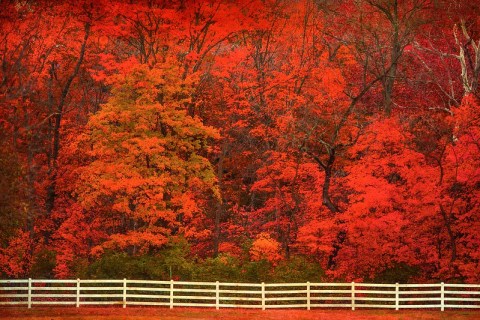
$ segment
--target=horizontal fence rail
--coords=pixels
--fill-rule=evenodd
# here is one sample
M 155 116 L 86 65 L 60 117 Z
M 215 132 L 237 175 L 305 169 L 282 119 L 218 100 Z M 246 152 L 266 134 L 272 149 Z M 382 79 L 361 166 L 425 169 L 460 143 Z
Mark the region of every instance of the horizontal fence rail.
M 30 308 L 35 305 L 70 305 L 78 307 L 82 305 L 120 305 L 124 308 L 128 305 L 178 307 L 247 308 L 269 309 L 278 308 L 303 308 L 309 310 L 313 308 L 375 308 L 408 309 L 412 308 L 425 309 L 437 308 L 443 311 L 448 308 L 480 308 L 480 284 L 398 284 L 346 283 L 236 283 L 168 281 L 124 280 L 39 280 L 27 279 L 25 280 L 0 280 L 0 305 L 24 305 Z

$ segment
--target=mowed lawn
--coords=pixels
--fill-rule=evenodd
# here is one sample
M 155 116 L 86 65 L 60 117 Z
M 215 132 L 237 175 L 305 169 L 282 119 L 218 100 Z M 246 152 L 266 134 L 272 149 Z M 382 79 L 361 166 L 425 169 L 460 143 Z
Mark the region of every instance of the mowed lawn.
M 228 309 L 219 310 L 192 308 L 180 308 L 171 310 L 164 308 L 147 308 L 129 307 L 125 309 L 121 308 L 99 308 L 95 307 L 67 308 L 59 307 L 45 308 L 35 307 L 31 309 L 7 307 L 9 308 L 0 308 L 0 319 L 28 319 L 43 320 L 60 319 L 75 320 L 86 319 L 90 320 L 97 319 L 104 320 L 125 319 L 144 320 L 151 319 L 174 320 L 185 320 L 189 319 L 198 320 L 216 319 L 229 320 L 290 320 L 349 319 L 355 320 L 380 319 L 394 320 L 401 319 L 407 320 L 414 319 L 428 320 L 433 319 L 464 320 L 469 319 L 480 319 L 480 310 L 438 311 L 434 310 L 430 311 L 406 310 L 397 311 L 389 310 L 358 310 L 354 311 L 348 310 L 268 310 L 264 311 L 258 310 Z

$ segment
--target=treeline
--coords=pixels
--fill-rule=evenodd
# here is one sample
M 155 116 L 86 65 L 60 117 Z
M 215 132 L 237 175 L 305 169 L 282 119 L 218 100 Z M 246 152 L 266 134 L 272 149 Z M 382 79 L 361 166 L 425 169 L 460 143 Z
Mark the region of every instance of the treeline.
M 3 277 L 127 277 L 161 279 L 252 281 L 363 280 L 398 282 L 437 280 L 467 282 L 480 282 L 480 88 L 480 7 L 470 0 L 362 0 L 358 1 L 280 0 L 143 0 L 21 1 L 3 1 L 0 16 L 0 148 L 0 271 Z

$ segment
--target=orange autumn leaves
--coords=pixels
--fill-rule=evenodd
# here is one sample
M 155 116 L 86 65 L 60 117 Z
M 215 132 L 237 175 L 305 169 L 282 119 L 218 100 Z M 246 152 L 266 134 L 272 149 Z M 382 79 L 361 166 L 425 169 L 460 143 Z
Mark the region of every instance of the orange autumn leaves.
M 85 151 L 90 163 L 78 169 L 80 176 L 76 190 L 79 201 L 90 214 L 96 214 L 104 221 L 107 232 L 107 238 L 100 248 L 109 248 L 128 249 L 136 251 L 159 249 L 164 245 L 174 230 L 188 230 L 194 227 L 189 225 L 194 216 L 202 212 L 202 206 L 209 197 L 219 197 L 212 166 L 204 156 L 208 150 L 208 145 L 218 137 L 216 130 L 202 124 L 198 118 L 188 116 L 182 105 L 188 102 L 190 94 L 189 89 L 177 78 L 172 78 L 161 70 L 145 68 L 140 66 L 124 78 L 119 77 L 108 103 L 104 105 L 101 111 L 91 117 L 83 134 L 79 139 L 78 146 Z M 185 97 L 179 101 L 178 96 Z
M 251 247 L 249 251 L 251 260 L 256 261 L 266 260 L 274 265 L 278 263 L 283 258 L 280 251 L 281 250 L 280 243 L 274 239 L 267 233 L 260 233 L 253 242 Z

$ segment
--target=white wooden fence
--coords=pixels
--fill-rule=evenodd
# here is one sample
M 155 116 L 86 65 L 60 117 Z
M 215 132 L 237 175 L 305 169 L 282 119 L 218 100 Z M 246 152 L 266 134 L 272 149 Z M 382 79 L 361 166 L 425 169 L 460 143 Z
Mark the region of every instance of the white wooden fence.
M 389 308 L 397 310 L 411 308 L 438 308 L 443 311 L 447 308 L 480 308 L 480 284 L 397 284 L 349 283 L 292 283 L 272 284 L 203 282 L 124 280 L 29 280 L 0 280 L 0 305 L 25 305 L 29 308 L 35 305 L 104 305 L 143 305 L 177 307 L 213 307 L 217 309 L 229 307 L 266 309 L 275 308 L 344 308 Z

